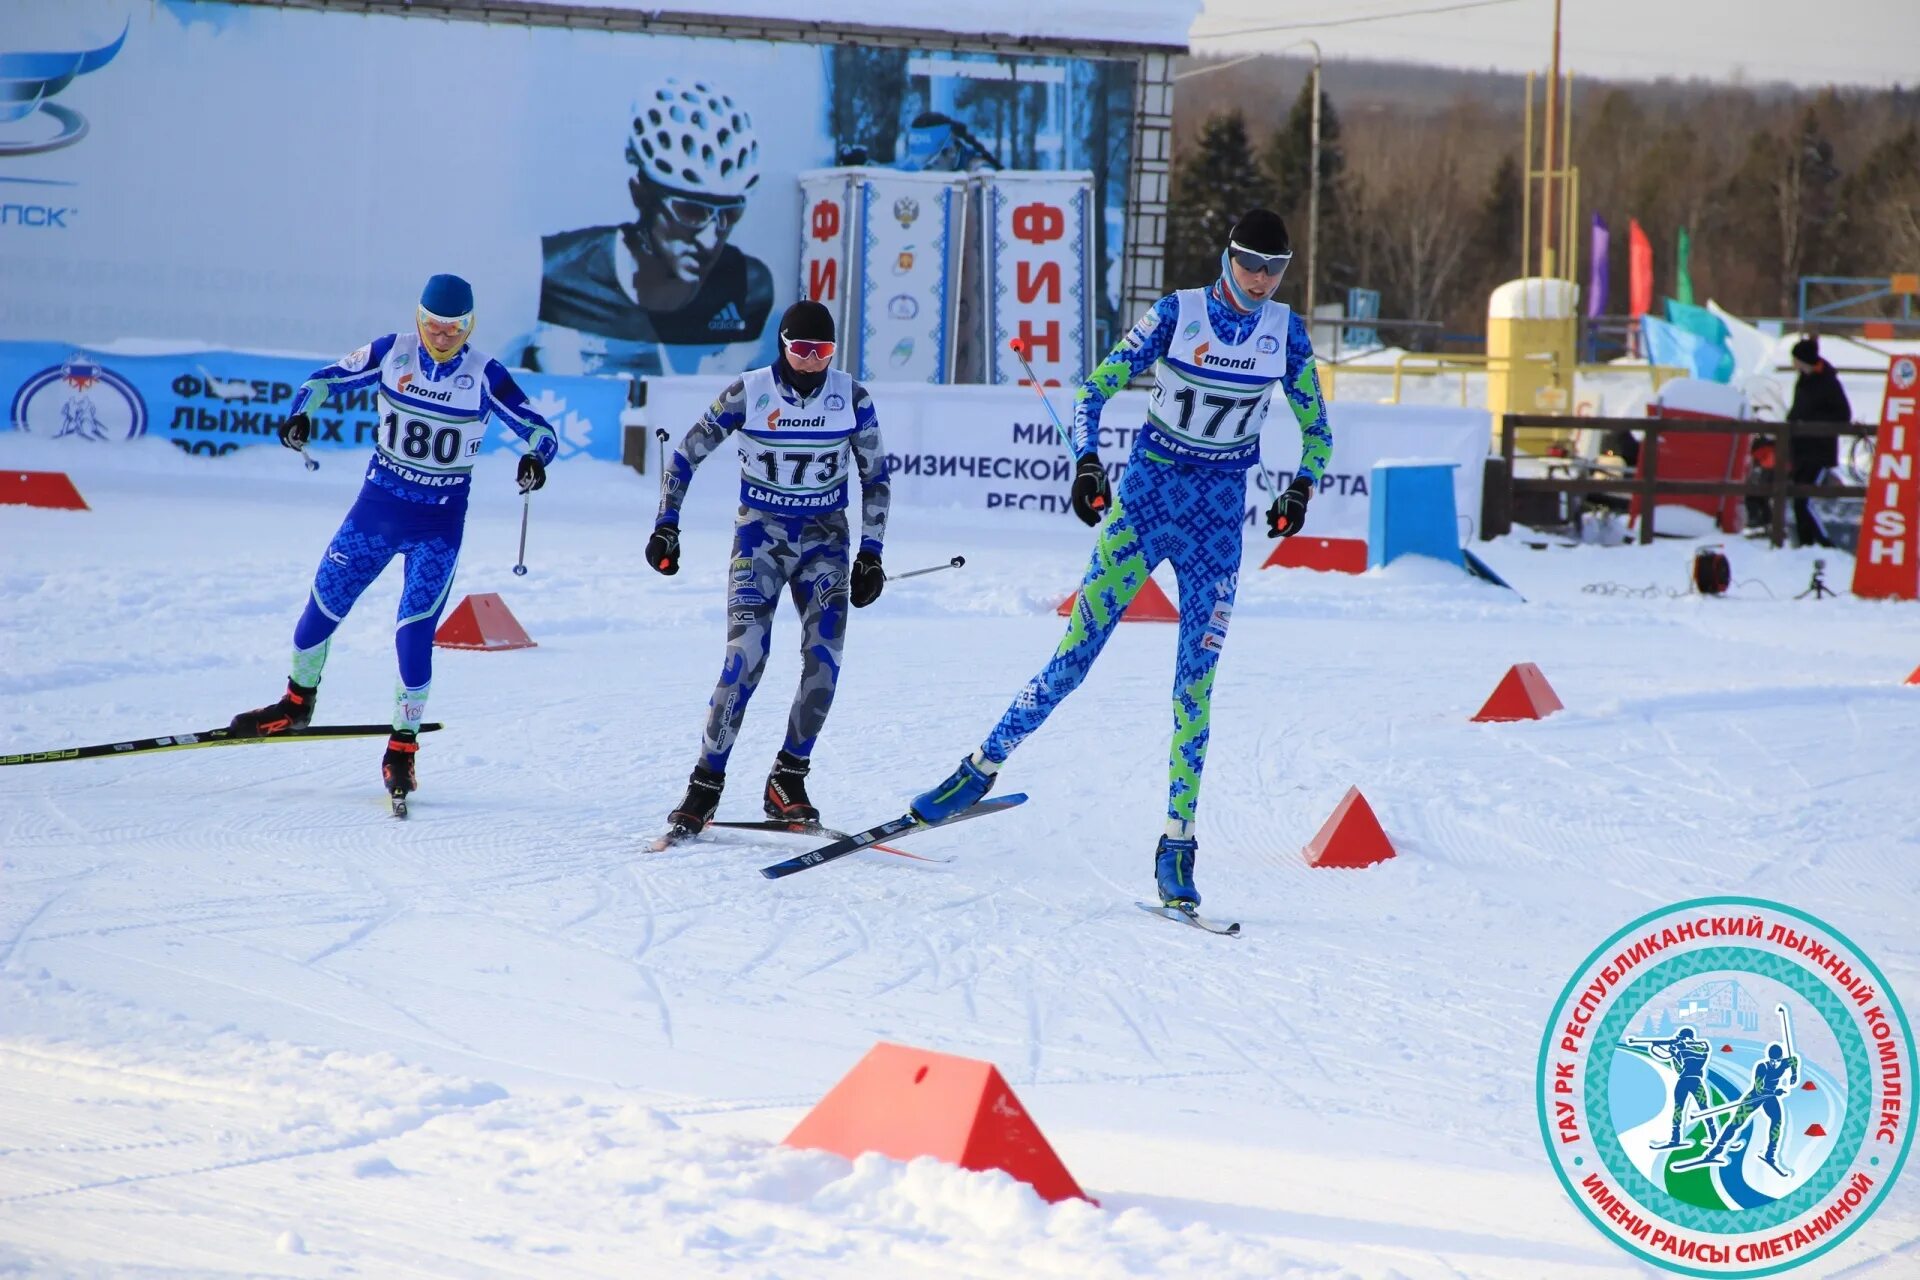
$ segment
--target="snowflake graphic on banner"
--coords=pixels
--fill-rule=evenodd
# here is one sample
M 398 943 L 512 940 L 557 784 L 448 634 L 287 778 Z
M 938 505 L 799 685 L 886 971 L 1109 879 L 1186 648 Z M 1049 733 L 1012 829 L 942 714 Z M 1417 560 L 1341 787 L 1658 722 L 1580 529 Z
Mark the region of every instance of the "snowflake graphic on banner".
M 553 426 L 558 436 L 560 459 L 587 452 L 591 442 L 593 428 L 590 419 L 568 410 L 566 399 L 557 394 L 550 388 L 543 388 L 538 396 L 530 398 L 529 406 Z M 510 433 L 502 433 L 500 450 L 517 454 L 524 451 L 524 446 Z

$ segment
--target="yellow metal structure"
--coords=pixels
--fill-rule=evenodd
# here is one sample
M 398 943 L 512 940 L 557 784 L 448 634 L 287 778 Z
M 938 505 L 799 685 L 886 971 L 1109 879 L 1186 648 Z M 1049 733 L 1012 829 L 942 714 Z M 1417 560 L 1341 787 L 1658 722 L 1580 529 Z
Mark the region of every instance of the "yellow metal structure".
M 1568 413 L 1572 405 L 1577 329 L 1578 288 L 1571 282 L 1560 278 L 1530 277 L 1507 282 L 1494 290 L 1488 301 L 1487 373 L 1487 405 L 1492 414 Z M 1543 452 L 1552 432 L 1523 433 L 1517 446 L 1525 452 Z

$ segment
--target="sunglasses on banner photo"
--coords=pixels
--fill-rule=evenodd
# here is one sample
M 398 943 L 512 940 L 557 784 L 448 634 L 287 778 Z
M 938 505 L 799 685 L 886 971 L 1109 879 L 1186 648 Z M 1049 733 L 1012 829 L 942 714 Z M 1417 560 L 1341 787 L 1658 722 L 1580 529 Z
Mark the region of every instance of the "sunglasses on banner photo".
M 783 336 L 782 341 L 790 357 L 801 360 L 828 359 L 832 357 L 836 348 L 836 342 L 829 340 L 789 339 Z
M 1261 254 L 1230 242 L 1229 250 L 1232 260 L 1247 272 L 1270 275 L 1277 277 L 1285 271 L 1291 260 L 1291 252 L 1275 255 Z
M 668 218 L 683 229 L 696 232 L 704 230 L 717 223 L 721 231 L 730 231 L 744 214 L 744 202 L 717 205 L 684 196 L 668 195 L 661 198 L 661 207 Z

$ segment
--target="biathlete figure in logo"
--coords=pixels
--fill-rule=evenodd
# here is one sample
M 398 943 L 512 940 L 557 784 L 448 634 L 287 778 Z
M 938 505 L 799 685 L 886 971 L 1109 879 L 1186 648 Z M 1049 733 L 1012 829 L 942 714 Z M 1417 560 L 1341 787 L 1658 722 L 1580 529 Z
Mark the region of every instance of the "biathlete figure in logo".
M 1709 1108 L 1710 1096 L 1705 1083 L 1705 1072 L 1712 1050 L 1709 1043 L 1696 1037 L 1694 1027 L 1682 1026 L 1671 1039 L 1632 1038 L 1629 1043 L 1644 1044 L 1653 1056 L 1668 1058 L 1678 1074 L 1673 1089 L 1670 1116 L 1671 1133 L 1668 1140 L 1650 1143 L 1652 1149 L 1670 1149 L 1688 1145 L 1691 1140 L 1681 1137 L 1689 1098 L 1701 1111 Z M 1710 1143 L 1717 1138 L 1715 1119 L 1710 1116 L 1705 1119 L 1706 1137 Z
M 417 788 L 415 757 L 430 687 L 433 634 L 450 592 L 464 529 L 473 461 L 480 451 L 490 415 L 498 418 L 530 447 L 518 461 L 517 480 L 522 493 L 540 488 L 558 447 L 557 435 L 500 363 L 467 344 L 475 320 L 472 290 L 462 278 L 441 273 L 426 282 L 412 331 L 386 334 L 311 375 L 295 395 L 279 437 L 286 448 L 303 449 L 312 434 L 311 416 L 331 397 L 376 385 L 377 443 L 359 494 L 321 559 L 305 609 L 295 627 L 288 690 L 278 702 L 235 716 L 230 729 L 238 735 L 273 735 L 309 725 L 332 636 L 359 597 L 396 555 L 406 562 L 395 637 L 399 671 L 392 726 L 381 772 L 389 793 L 403 795 Z
M 1697 1163 L 1719 1165 L 1729 1163 L 1724 1151 L 1733 1137 L 1757 1111 L 1765 1115 L 1768 1122 L 1768 1139 L 1763 1161 L 1782 1177 L 1792 1177 L 1792 1171 L 1779 1162 L 1779 1145 L 1785 1123 L 1782 1099 L 1788 1091 L 1787 1086 L 1798 1082 L 1800 1070 L 1799 1056 L 1787 1054 L 1778 1042 L 1769 1044 L 1766 1057 L 1755 1064 L 1749 1088 L 1707 1152 Z
M 983 742 L 950 777 L 912 801 L 911 812 L 925 822 L 939 822 L 982 800 L 1010 755 L 1084 679 L 1129 604 L 1159 562 L 1171 560 L 1178 574 L 1180 622 L 1175 677 L 1167 823 L 1155 852 L 1156 881 L 1163 906 L 1197 907 L 1195 814 L 1208 742 L 1214 672 L 1229 625 L 1240 565 L 1246 469 L 1259 461 L 1260 431 L 1270 397 L 1278 386 L 1299 426 L 1302 450 L 1298 471 L 1267 511 L 1270 537 L 1297 534 L 1330 458 L 1332 440 L 1306 326 L 1273 296 L 1291 256 L 1288 234 L 1278 214 L 1257 208 L 1238 220 L 1221 255 L 1221 275 L 1209 288 L 1182 290 L 1158 301 L 1079 388 L 1071 444 L 1078 461 L 1072 491 L 1072 509 L 1089 526 L 1105 518 L 1063 639 L 1046 667 L 1028 683 Z M 1157 386 L 1115 500 L 1096 449 L 1101 412 L 1107 400 L 1156 363 Z
M 790 593 L 802 621 L 802 672 L 783 744 L 766 784 L 763 809 L 769 818 L 803 826 L 817 825 L 820 816 L 804 789 L 812 751 L 832 705 L 840 668 L 847 604 L 861 609 L 878 599 L 886 582 L 881 559 L 891 491 L 878 421 L 868 392 L 847 373 L 829 367 L 835 347 L 833 318 L 821 303 L 801 300 L 784 312 L 779 331 L 781 355 L 773 365 L 751 370 L 732 382 L 687 434 L 664 473 L 656 526 L 645 550 L 650 567 L 667 576 L 679 571 L 679 514 L 696 467 L 732 436 L 741 461 L 741 498 L 730 565 L 726 654 L 686 796 L 669 816 L 668 842 L 696 833 L 711 821 L 725 783 L 728 759 L 768 657 L 772 617 L 783 589 Z M 862 525 L 849 588 L 848 477 L 857 468 L 861 483 Z

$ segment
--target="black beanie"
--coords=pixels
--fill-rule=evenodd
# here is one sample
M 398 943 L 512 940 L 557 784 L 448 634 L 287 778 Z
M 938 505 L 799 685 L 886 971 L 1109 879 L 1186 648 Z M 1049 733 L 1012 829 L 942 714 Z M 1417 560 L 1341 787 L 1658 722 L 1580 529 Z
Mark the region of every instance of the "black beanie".
M 794 303 L 785 311 L 780 322 L 779 333 L 783 338 L 825 341 L 835 341 L 835 327 L 831 310 L 817 301 L 802 300 Z
M 1278 255 L 1291 252 L 1290 239 L 1284 222 L 1278 214 L 1266 208 L 1253 208 L 1244 213 L 1236 223 L 1229 237 L 1231 242 L 1253 252 L 1268 255 Z
M 1821 360 L 1817 336 L 1809 336 L 1796 343 L 1791 349 L 1792 358 L 1806 364 L 1817 364 Z
M 832 313 L 820 302 L 803 300 L 791 305 L 782 316 L 779 332 L 783 339 L 835 341 L 835 329 Z M 782 378 L 803 396 L 811 396 L 826 380 L 827 370 L 808 373 L 795 370 L 790 363 L 783 343 L 776 364 Z

